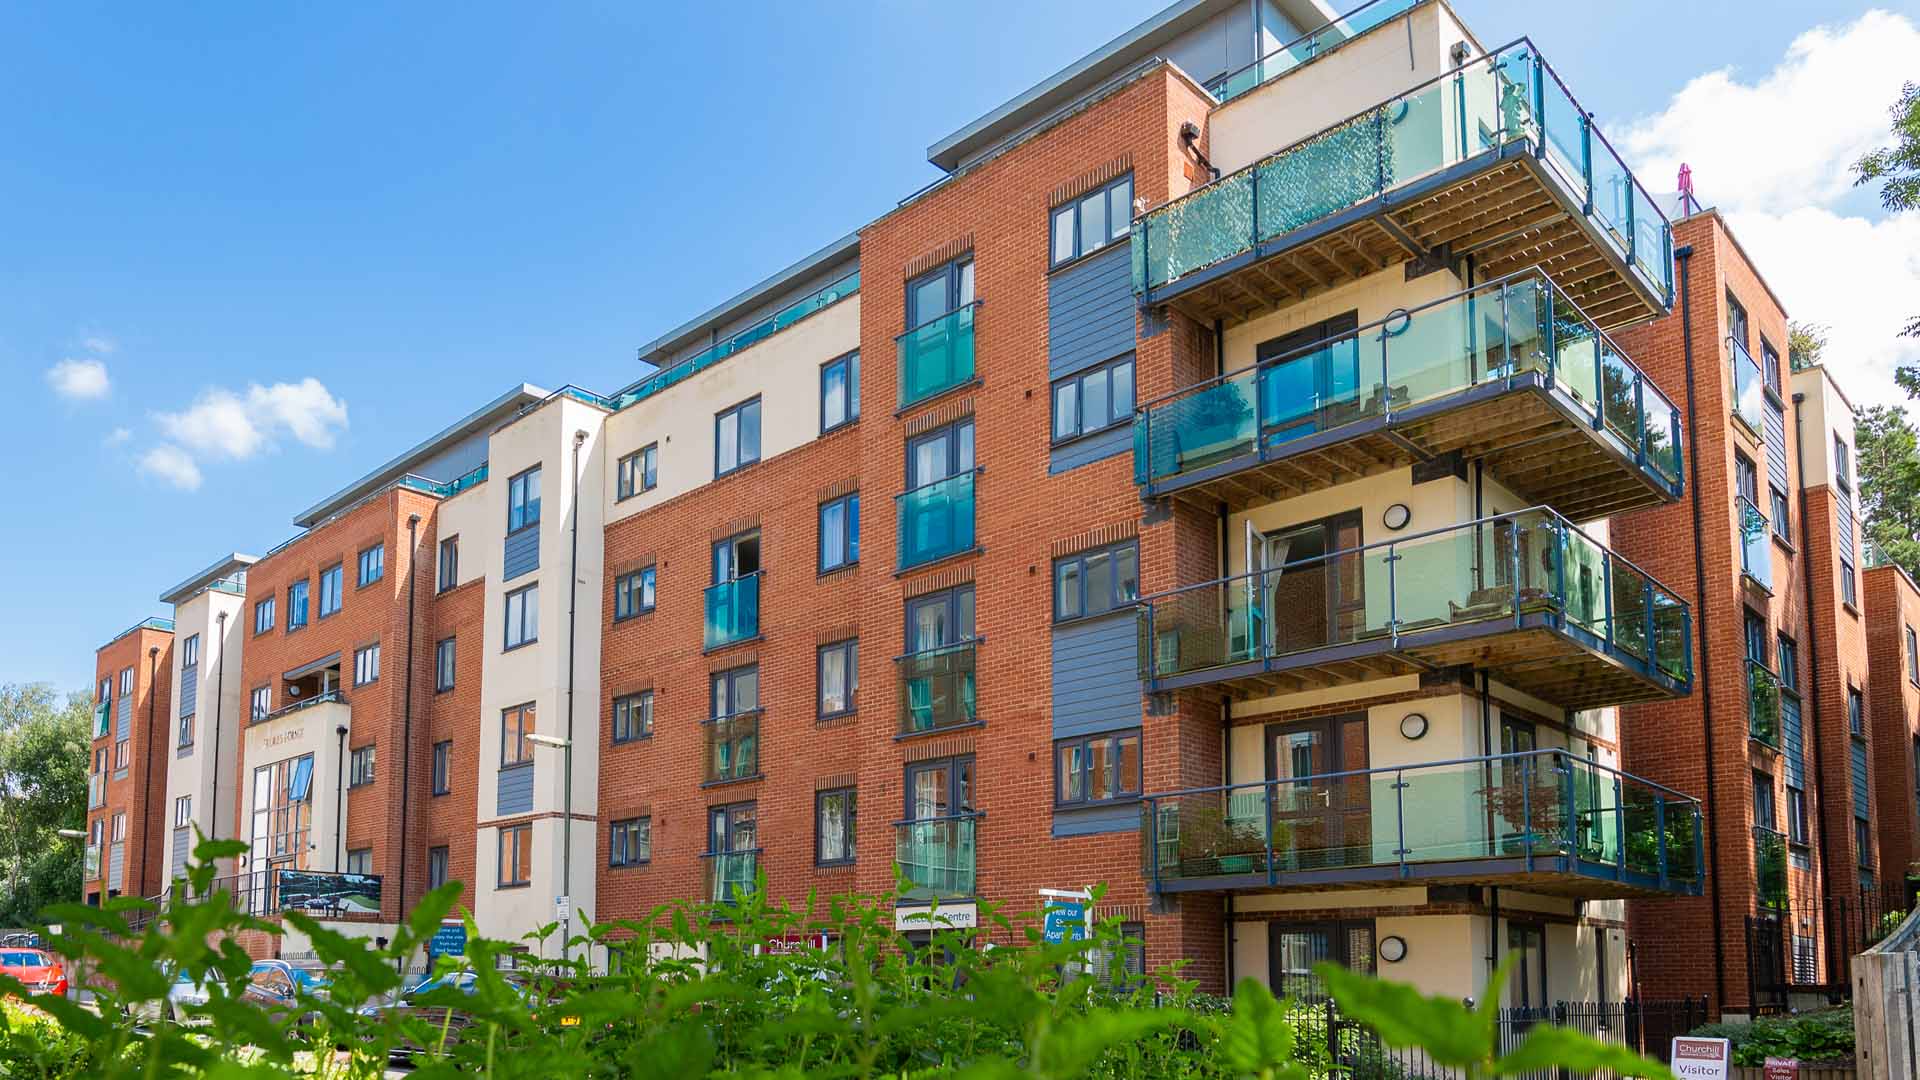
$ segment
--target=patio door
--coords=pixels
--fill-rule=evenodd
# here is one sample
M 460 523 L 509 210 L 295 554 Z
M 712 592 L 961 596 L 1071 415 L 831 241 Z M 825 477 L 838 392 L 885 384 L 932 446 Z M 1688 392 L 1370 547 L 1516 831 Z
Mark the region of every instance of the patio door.
M 1355 640 L 1365 620 L 1364 557 L 1356 550 L 1362 542 L 1361 520 L 1358 510 L 1265 535 L 1255 542 L 1261 557 L 1254 562 L 1264 568 L 1269 653 L 1281 655 Z
M 1266 730 L 1268 791 L 1273 822 L 1274 856 L 1277 868 L 1284 871 L 1365 865 L 1373 861 L 1370 815 L 1371 778 L 1364 773 L 1369 763 L 1366 714 L 1350 715 L 1269 725 Z
M 1353 335 L 1358 326 L 1357 311 L 1351 311 L 1259 344 L 1255 360 L 1262 365 L 1259 376 L 1260 422 L 1265 445 L 1276 445 L 1356 419 L 1360 414 L 1360 379 L 1357 343 Z
M 1274 995 L 1306 1002 L 1323 1002 L 1328 995 L 1314 969 L 1315 964 L 1330 961 L 1362 974 L 1373 974 L 1375 970 L 1375 927 L 1371 919 L 1334 922 L 1298 923 L 1272 922 L 1268 924 L 1269 983 Z

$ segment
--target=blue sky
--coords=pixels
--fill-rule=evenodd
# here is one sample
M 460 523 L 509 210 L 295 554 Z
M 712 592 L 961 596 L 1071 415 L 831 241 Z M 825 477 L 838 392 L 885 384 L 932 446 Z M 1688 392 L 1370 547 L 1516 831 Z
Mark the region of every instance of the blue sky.
M 517 381 L 613 388 L 637 375 L 636 345 L 880 213 L 934 177 L 925 146 L 1159 8 L 1158 0 L 877 3 L 666 5 L 426 5 L 0 5 L 0 313 L 0 429 L 19 489 L 0 531 L 0 593 L 11 616 L 0 633 L 0 680 L 86 685 L 97 645 L 160 606 L 162 588 L 228 550 L 261 551 L 292 534 L 291 514 Z M 1855 24 L 1865 5 L 1713 2 L 1555 5 L 1513 0 L 1460 0 L 1456 6 L 1486 45 L 1531 35 L 1610 134 L 1634 130 L 1648 188 L 1671 187 L 1670 155 L 1731 126 L 1760 142 L 1723 151 L 1718 173 L 1695 161 L 1703 195 L 1724 190 L 1779 252 L 1834 229 L 1751 178 L 1800 153 L 1767 100 L 1821 100 L 1813 59 L 1794 81 L 1788 45 L 1820 21 L 1864 68 L 1910 22 Z M 1907 62 L 1819 103 L 1852 119 L 1820 148 L 1827 171 L 1878 128 Z M 1863 383 L 1881 383 L 1897 349 L 1809 278 L 1807 303 L 1857 336 Z M 1829 190 L 1813 198 L 1865 250 L 1884 250 L 1892 234 L 1863 195 Z M 1920 22 L 1920 0 L 1883 7 Z

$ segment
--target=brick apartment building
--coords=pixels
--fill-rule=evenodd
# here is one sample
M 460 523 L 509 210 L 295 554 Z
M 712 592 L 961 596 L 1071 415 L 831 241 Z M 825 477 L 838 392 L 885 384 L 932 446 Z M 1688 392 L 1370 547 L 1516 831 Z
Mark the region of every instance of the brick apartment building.
M 1920 636 L 1920 590 L 1902 567 L 1881 561 L 1870 546 L 1863 553 L 1862 585 L 1866 608 L 1869 661 L 1872 673 L 1868 733 L 1878 845 L 1878 865 L 1881 869 L 1881 911 L 1910 908 L 1913 900 L 1911 879 L 1920 873 Z M 1861 913 L 1868 919 L 1882 912 L 1868 911 Z
M 1317 4 L 1183 0 L 929 148 L 944 177 L 872 222 L 642 347 L 655 372 L 614 393 L 517 387 L 300 514 L 301 533 L 259 559 L 228 558 L 167 594 L 195 628 L 226 627 L 225 734 L 207 825 L 251 844 L 230 872 L 265 914 L 298 904 L 375 934 L 431 886 L 454 879 L 483 934 L 515 938 L 567 909 L 598 920 L 638 916 L 675 899 L 728 900 L 761 879 L 780 898 L 907 887 L 894 913 L 903 934 L 923 935 L 929 905 L 964 924 L 985 900 L 1031 910 L 1044 890 L 1107 885 L 1100 911 L 1135 936 L 1134 965 L 1182 960 L 1208 990 L 1251 976 L 1302 994 L 1325 958 L 1464 997 L 1515 952 L 1508 1004 L 1618 999 L 1669 977 L 1629 901 L 1689 919 L 1753 860 L 1750 763 L 1722 748 L 1713 810 L 1739 822 L 1710 864 L 1700 812 L 1705 760 L 1678 728 L 1704 671 L 1739 719 L 1720 744 L 1746 747 L 1746 675 L 1731 529 L 1710 528 L 1727 586 L 1698 610 L 1693 568 L 1649 539 L 1688 533 L 1689 498 L 1724 514 L 1735 434 L 1716 419 L 1697 470 L 1684 364 L 1667 338 L 1674 260 L 1667 221 L 1529 41 L 1486 47 L 1441 0 L 1382 1 L 1329 25 Z M 1808 639 L 1802 694 L 1829 710 L 1867 657 Z M 1779 585 L 1752 600 L 1773 628 L 1795 626 L 1807 602 Z M 1847 756 L 1838 743 L 1800 785 L 1809 803 Z M 1776 580 L 1793 578 L 1807 542 L 1782 538 Z M 1756 324 L 1783 342 L 1776 303 L 1755 295 Z M 1751 758 L 1789 782 L 1770 747 Z
M 89 767 L 88 811 L 82 886 L 84 900 L 94 904 L 116 896 L 154 896 L 166 883 L 159 864 L 167 758 L 174 646 L 173 624 L 167 619 L 148 618 L 127 629 L 96 651 L 96 688 Z

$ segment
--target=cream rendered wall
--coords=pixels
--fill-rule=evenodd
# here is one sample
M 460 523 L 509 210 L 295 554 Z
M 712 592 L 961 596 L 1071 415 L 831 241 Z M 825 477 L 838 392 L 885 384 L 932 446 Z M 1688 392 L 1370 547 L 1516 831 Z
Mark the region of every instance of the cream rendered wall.
M 1791 394 L 1804 395 L 1803 407 L 1807 417 L 1802 436 L 1802 476 L 1804 484 L 1810 488 L 1834 483 L 1836 466 L 1833 450 L 1836 435 L 1846 444 L 1854 475 L 1846 478 L 1851 487 L 1858 475 L 1854 441 L 1855 414 L 1850 404 L 1823 366 L 1816 365 L 1792 374 Z
M 1234 372 L 1256 364 L 1258 344 L 1349 311 L 1357 311 L 1358 325 L 1364 327 L 1381 320 L 1397 310 L 1417 307 L 1459 292 L 1466 287 L 1461 278 L 1450 270 L 1435 271 L 1407 281 L 1402 264 L 1394 266 L 1227 328 L 1224 337 L 1224 361 L 1227 372 Z M 1361 371 L 1363 386 L 1380 373 Z
M 312 801 L 307 868 L 334 872 L 342 869 L 340 840 L 345 826 L 345 803 L 338 797 L 343 781 L 343 742 L 351 740 L 351 713 L 349 704 L 329 701 L 244 727 L 245 759 L 250 765 L 241 781 L 246 815 L 235 838 L 250 841 L 253 804 L 253 778 L 258 768 L 311 753 L 315 762 L 311 795 Z M 337 732 L 342 725 L 349 729 L 345 741 Z
M 169 727 L 166 792 L 162 826 L 166 860 L 162 866 L 171 867 L 175 801 L 182 796 L 192 796 L 192 822 L 210 838 L 233 838 L 233 780 L 245 718 L 241 680 L 241 650 L 245 637 L 244 621 L 245 597 L 207 589 L 175 606 L 176 641 L 198 633 L 201 639 L 198 667 L 200 683 L 196 705 L 193 753 L 180 757 L 177 745 L 178 693 Z M 182 686 L 181 649 L 173 650 L 173 687 Z M 214 783 L 217 776 L 222 781 L 220 797 L 215 799 Z M 224 630 L 218 616 L 225 614 Z M 224 863 L 220 872 L 231 872 Z M 194 843 L 190 832 L 186 844 Z
M 483 556 L 486 543 L 497 543 L 504 536 L 505 488 L 509 474 L 496 470 L 490 462 L 488 482 L 467 489 L 441 502 L 436 512 L 436 546 L 431 555 L 434 590 L 440 590 L 438 541 L 457 537 L 459 553 L 455 585 L 463 585 L 485 576 L 487 564 Z M 493 503 L 487 496 L 498 490 L 499 519 L 493 518 Z
M 473 491 L 479 505 L 459 508 L 460 520 L 475 520 L 471 543 L 462 531 L 462 577 L 469 559 L 484 567 L 486 591 L 479 736 L 476 925 L 484 935 L 512 939 L 551 919 L 554 898 L 561 890 L 558 818 L 538 817 L 534 831 L 534 884 L 526 888 L 498 889 L 497 882 L 497 804 L 502 710 L 530 702 L 536 709 L 535 730 L 565 738 L 568 730 L 569 603 L 578 603 L 573 626 L 572 804 L 575 848 L 587 837 L 588 856 L 575 855 L 570 885 L 574 905 L 592 911 L 595 879 L 591 857 L 598 789 L 600 637 L 606 466 L 604 459 L 605 411 L 561 396 L 494 433 L 489 444 L 489 481 Z M 537 464 L 541 470 L 540 569 L 502 582 L 509 478 Z M 533 767 L 533 813 L 557 816 L 566 802 L 563 780 L 566 751 L 536 746 Z M 511 651 L 504 650 L 505 595 L 538 582 L 538 640 Z M 569 568 L 575 557 L 571 535 L 578 508 L 577 595 L 569 596 Z M 574 432 L 587 433 L 579 454 L 579 483 L 572 474 Z
M 1338 49 L 1217 108 L 1209 118 L 1211 161 L 1226 174 L 1435 78 L 1456 66 L 1449 54 L 1454 43 L 1464 41 L 1472 47 L 1471 56 L 1481 51 L 1445 5 L 1433 2 L 1347 42 Z
M 1460 998 L 1479 995 L 1485 967 L 1486 917 L 1460 915 L 1383 916 L 1375 919 L 1375 943 L 1388 936 L 1400 936 L 1407 944 L 1406 959 L 1393 965 L 1376 959 L 1379 976 L 1411 985 L 1425 993 Z M 1231 924 L 1233 968 L 1236 979 L 1251 978 L 1270 985 L 1268 921 L 1248 920 Z M 1341 907 L 1344 894 L 1319 894 L 1297 897 L 1313 907 Z M 1279 908 L 1250 908 L 1248 902 L 1268 897 L 1237 896 L 1235 910 L 1286 910 Z M 1390 890 L 1395 893 L 1413 892 L 1411 904 L 1424 901 L 1423 890 Z M 1390 902 L 1376 899 L 1383 894 L 1367 893 L 1365 903 Z
M 681 495 L 714 480 L 716 414 L 758 395 L 761 399 L 761 460 L 767 460 L 819 437 L 820 366 L 859 347 L 859 294 L 853 294 L 669 389 L 612 415 L 606 422 L 608 447 L 602 465 L 603 508 L 608 520 L 613 522 Z M 656 488 L 616 502 L 618 459 L 655 442 L 659 447 Z M 890 357 L 864 359 L 869 362 L 894 362 Z
M 518 942 L 527 933 L 556 919 L 556 898 L 563 894 L 562 819 L 545 816 L 532 820 L 532 861 L 529 885 L 522 887 L 498 888 L 499 830 L 487 826 L 477 830 L 475 867 L 477 907 L 473 917 L 479 934 Z M 583 932 L 582 916 L 590 921 L 596 917 L 594 887 L 598 832 L 596 822 L 575 820 L 572 831 L 572 934 Z M 540 956 L 559 956 L 567 934 L 556 934 L 529 946 Z

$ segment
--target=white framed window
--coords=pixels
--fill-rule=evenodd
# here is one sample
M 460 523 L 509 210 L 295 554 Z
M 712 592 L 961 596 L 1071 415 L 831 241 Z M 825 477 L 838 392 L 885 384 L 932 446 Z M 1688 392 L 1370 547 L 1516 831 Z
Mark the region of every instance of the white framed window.
M 360 687 L 378 680 L 380 672 L 380 645 L 375 643 L 354 651 L 354 685 Z

